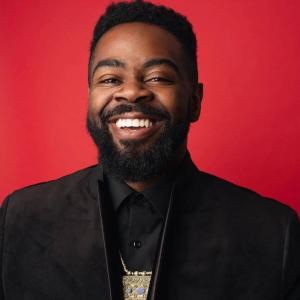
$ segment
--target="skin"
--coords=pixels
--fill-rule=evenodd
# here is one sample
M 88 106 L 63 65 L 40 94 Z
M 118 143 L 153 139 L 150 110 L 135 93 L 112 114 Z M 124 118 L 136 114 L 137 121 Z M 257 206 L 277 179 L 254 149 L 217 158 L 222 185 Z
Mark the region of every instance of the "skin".
M 194 86 L 188 72 L 185 54 L 179 41 L 169 32 L 157 26 L 136 22 L 117 25 L 104 34 L 98 42 L 95 50 L 91 67 L 92 75 L 89 92 L 88 116 L 98 127 L 102 126 L 99 114 L 104 111 L 108 111 L 122 104 L 143 102 L 156 108 L 162 108 L 170 113 L 172 123 L 187 119 L 191 122 L 195 122 L 199 118 L 202 95 L 202 85 Z M 140 129 L 136 130 L 126 129 L 119 129 L 115 124 L 116 118 L 143 118 L 142 113 L 128 113 L 115 117 L 108 121 L 108 127 L 114 142 L 121 151 L 123 146 L 120 140 L 132 139 L 143 141 L 139 147 L 151 147 L 152 143 L 164 126 L 164 120 L 155 122 L 155 126 L 149 129 Z M 170 166 L 172 168 L 181 161 L 186 152 L 186 139 L 173 156 Z M 141 191 L 157 181 L 161 176 L 148 181 L 135 183 L 127 182 L 127 184 L 137 191 Z

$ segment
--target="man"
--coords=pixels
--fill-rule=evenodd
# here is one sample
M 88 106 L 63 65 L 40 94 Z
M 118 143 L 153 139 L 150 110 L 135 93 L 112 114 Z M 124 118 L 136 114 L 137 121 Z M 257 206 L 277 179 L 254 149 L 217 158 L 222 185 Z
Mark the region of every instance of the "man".
M 187 151 L 187 136 L 190 123 L 198 120 L 202 95 L 202 85 L 198 84 L 195 34 L 186 18 L 167 8 L 140 1 L 110 5 L 96 25 L 91 46 L 89 69 L 89 99 L 87 127 L 100 153 L 99 165 L 82 170 L 54 181 L 38 184 L 18 191 L 6 198 L 1 211 L 1 279 L 3 299 L 156 299 L 189 299 L 218 300 L 223 299 L 300 300 L 300 241 L 299 220 L 291 209 L 277 202 L 198 170 L 192 162 Z

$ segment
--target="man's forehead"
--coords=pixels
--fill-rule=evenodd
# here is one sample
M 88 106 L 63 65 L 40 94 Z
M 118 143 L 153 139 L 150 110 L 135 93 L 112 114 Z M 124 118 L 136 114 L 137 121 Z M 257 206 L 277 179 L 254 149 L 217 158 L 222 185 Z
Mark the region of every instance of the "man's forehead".
M 148 24 L 139 22 L 133 22 L 131 23 L 119 24 L 108 31 L 100 38 L 95 49 L 94 56 L 94 65 L 100 60 L 114 57 L 117 58 L 132 58 L 137 57 L 142 58 L 144 55 L 144 60 L 156 57 L 165 57 L 178 61 L 182 60 L 183 52 L 182 46 L 175 36 L 157 25 Z
M 117 48 L 128 47 L 129 43 L 133 47 L 145 47 L 143 50 L 147 50 L 146 47 L 151 48 L 151 50 L 170 51 L 175 48 L 181 49 L 182 48 L 180 43 L 174 35 L 166 30 L 156 25 L 138 22 L 131 22 L 117 25 L 113 27 L 104 34 L 99 40 L 96 47 L 96 50 L 100 48 Z

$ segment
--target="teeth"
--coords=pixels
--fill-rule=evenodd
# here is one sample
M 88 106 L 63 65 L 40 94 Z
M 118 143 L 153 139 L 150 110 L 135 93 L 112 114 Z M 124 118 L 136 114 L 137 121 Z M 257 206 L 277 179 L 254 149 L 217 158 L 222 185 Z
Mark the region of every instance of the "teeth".
M 118 119 L 116 123 L 116 125 L 118 128 L 122 127 L 122 120 L 120 119 Z
M 135 127 L 139 127 L 139 120 L 138 119 L 134 119 L 132 122 L 132 126 Z
M 119 128 L 129 127 L 133 127 L 137 128 L 140 127 L 144 127 L 148 128 L 152 126 L 153 126 L 153 122 L 148 119 L 118 119 L 116 122 L 116 126 Z
M 132 127 L 132 120 L 130 119 L 127 119 L 123 120 L 123 127 Z

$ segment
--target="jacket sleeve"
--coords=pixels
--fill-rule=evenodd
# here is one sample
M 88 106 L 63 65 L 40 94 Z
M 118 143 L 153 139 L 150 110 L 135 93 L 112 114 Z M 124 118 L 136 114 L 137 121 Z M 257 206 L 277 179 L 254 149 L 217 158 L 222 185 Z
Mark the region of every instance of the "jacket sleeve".
M 282 277 L 283 281 L 283 294 L 282 299 L 287 300 L 300 300 L 300 224 L 299 219 L 294 212 L 291 216 L 287 226 L 285 237 L 284 247 L 283 264 L 283 272 Z
M 8 205 L 9 199 L 9 197 L 7 197 L 3 202 L 1 207 L 0 210 L 0 300 L 5 300 L 4 295 L 3 276 L 3 254 L 4 242 L 5 222 L 6 213 Z

